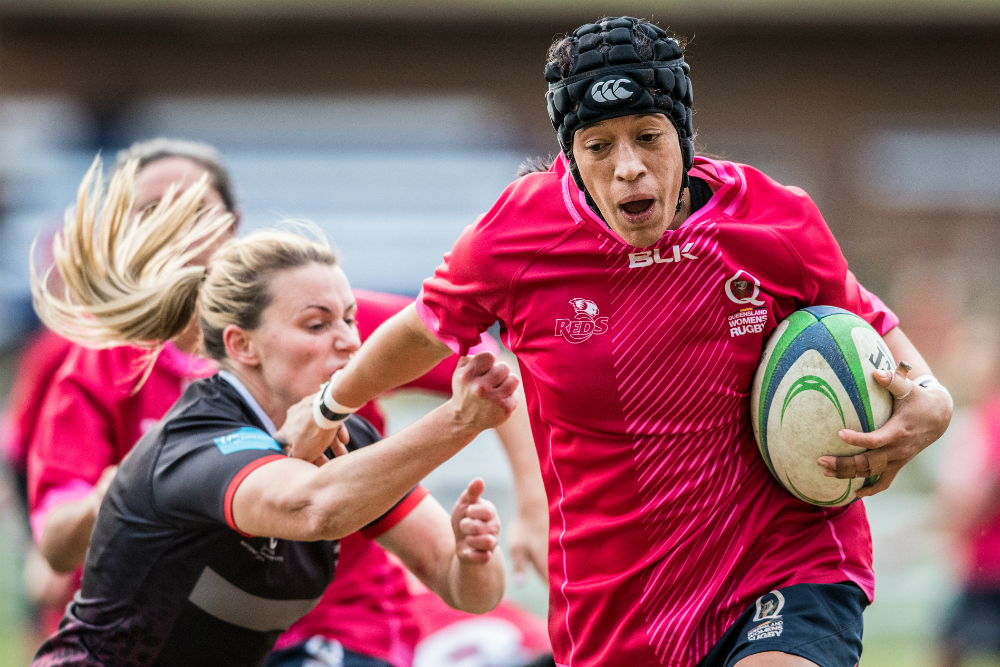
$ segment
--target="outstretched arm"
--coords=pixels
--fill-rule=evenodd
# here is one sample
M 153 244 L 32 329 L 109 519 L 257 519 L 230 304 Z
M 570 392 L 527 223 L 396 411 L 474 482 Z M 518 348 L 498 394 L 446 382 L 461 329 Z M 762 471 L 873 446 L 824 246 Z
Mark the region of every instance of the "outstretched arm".
M 233 522 L 242 531 L 254 535 L 306 541 L 341 538 L 372 522 L 387 511 L 426 475 L 466 445 L 482 430 L 493 427 L 507 418 L 516 405 L 515 391 L 518 381 L 505 363 L 495 363 L 492 353 L 481 354 L 461 360 L 455 374 L 452 398 L 411 426 L 382 441 L 375 447 L 366 447 L 347 456 L 339 456 L 319 467 L 295 458 L 277 460 L 261 466 L 249 474 L 238 487 L 232 501 Z
M 425 497 L 402 521 L 377 539 L 380 545 L 398 556 L 408 568 L 431 590 L 453 608 L 472 613 L 484 613 L 496 607 L 503 595 L 505 578 L 502 552 L 498 549 L 500 522 L 494 505 L 480 496 L 485 488 L 481 478 L 472 480 L 457 502 L 450 519 L 442 507 L 430 496 Z
M 880 474 L 879 480 L 872 486 L 863 488 L 857 493 L 857 497 L 868 497 L 889 487 L 901 468 L 927 447 L 943 435 L 952 417 L 953 403 L 950 395 L 938 389 L 920 387 L 910 380 L 930 373 L 930 367 L 902 331 L 897 327 L 887 332 L 883 338 L 896 361 L 904 361 L 912 367 L 906 378 L 902 378 L 887 371 L 875 371 L 874 377 L 881 386 L 889 388 L 894 396 L 894 411 L 892 417 L 881 428 L 869 433 L 862 433 L 847 429 L 840 430 L 840 437 L 849 444 L 870 450 L 854 456 L 835 457 L 829 456 L 820 457 L 818 461 L 827 476 L 847 479 Z

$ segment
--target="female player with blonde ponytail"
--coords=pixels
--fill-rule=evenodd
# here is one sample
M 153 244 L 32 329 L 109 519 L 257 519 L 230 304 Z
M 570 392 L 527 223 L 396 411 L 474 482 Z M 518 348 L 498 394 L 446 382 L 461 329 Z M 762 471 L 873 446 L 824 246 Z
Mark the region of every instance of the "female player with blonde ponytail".
M 85 179 L 77 206 L 56 249 L 56 264 L 66 283 L 64 294 L 52 294 L 38 278 L 33 287 L 39 314 L 57 332 L 90 345 L 134 344 L 156 349 L 185 328 L 193 312 L 198 312 L 206 351 L 222 368 L 216 376 L 193 383 L 162 421 L 145 436 L 122 463 L 104 498 L 87 554 L 81 590 L 68 608 L 59 632 L 39 650 L 35 665 L 260 665 L 280 632 L 314 605 L 333 576 L 339 538 L 360 529 L 401 558 L 434 592 L 455 608 L 484 612 L 497 604 L 503 591 L 503 567 L 497 547 L 498 520 L 493 506 L 480 498 L 483 483 L 474 479 L 450 517 L 417 485 L 420 479 L 485 429 L 502 422 L 513 408 L 517 379 L 487 352 L 462 361 L 454 375 L 452 399 L 413 426 L 369 448 L 379 437 L 365 421 L 351 416 L 345 424 L 353 454 L 316 465 L 285 456 L 276 436 L 286 424 L 311 422 L 311 394 L 359 348 L 351 290 L 328 245 L 290 232 L 264 231 L 226 242 L 201 269 L 194 260 L 217 242 L 232 221 L 219 211 L 201 207 L 206 181 L 180 194 L 171 193 L 139 216 L 130 216 L 133 169 L 118 172 L 100 203 L 98 165 Z M 346 448 L 333 434 L 328 443 L 341 453 Z

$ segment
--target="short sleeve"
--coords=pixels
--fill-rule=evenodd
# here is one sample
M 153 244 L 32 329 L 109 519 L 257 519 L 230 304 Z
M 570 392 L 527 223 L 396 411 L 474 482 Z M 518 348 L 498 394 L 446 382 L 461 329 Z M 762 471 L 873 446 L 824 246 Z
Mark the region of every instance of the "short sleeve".
M 237 531 L 232 514 L 232 501 L 238 487 L 251 472 L 269 463 L 286 457 L 278 442 L 262 430 L 246 425 L 227 429 L 216 429 L 210 432 L 187 433 L 182 427 L 167 436 L 172 445 L 164 446 L 156 465 L 153 478 L 152 496 L 157 513 L 166 519 L 180 523 L 225 524 Z

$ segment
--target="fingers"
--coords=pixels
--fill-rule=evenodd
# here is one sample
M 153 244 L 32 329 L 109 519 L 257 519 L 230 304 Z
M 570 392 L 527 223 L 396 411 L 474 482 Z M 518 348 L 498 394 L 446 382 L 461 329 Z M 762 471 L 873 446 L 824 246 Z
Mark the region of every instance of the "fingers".
M 496 509 L 491 502 L 480 498 L 485 486 L 481 477 L 471 481 L 456 504 L 453 520 L 457 519 L 456 530 L 457 552 L 460 557 L 477 562 L 486 562 L 499 543 L 500 522 Z
M 468 498 L 468 505 L 477 502 L 481 496 L 485 488 L 485 481 L 481 478 L 477 477 L 470 481 L 462 497 L 464 499 Z
M 889 464 L 888 453 L 882 448 L 870 450 L 853 456 L 844 456 L 840 457 L 826 456 L 818 458 L 818 463 L 825 468 L 824 475 L 828 477 L 834 477 L 845 479 L 868 477 L 875 474 L 881 474 L 887 471 Z
M 912 369 L 911 365 L 904 361 L 900 361 L 897 366 L 894 372 L 879 370 L 874 371 L 873 374 L 878 384 L 886 388 L 893 396 L 897 401 L 907 397 L 912 389 L 912 383 L 907 377 L 908 372 Z

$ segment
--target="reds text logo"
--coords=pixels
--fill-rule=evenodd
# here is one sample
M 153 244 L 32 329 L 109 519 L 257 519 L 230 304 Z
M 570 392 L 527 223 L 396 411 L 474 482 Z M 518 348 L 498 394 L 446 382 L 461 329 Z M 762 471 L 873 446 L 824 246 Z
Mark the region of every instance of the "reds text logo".
M 573 319 L 561 318 L 556 320 L 555 335 L 566 338 L 571 343 L 578 344 L 587 340 L 593 335 L 599 335 L 605 333 L 608 329 L 608 317 L 598 317 L 599 309 L 593 301 L 581 298 L 573 298 L 569 302 L 576 312 Z

